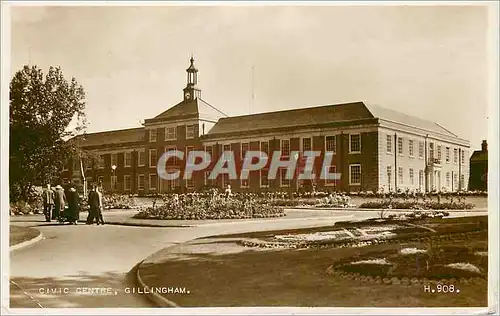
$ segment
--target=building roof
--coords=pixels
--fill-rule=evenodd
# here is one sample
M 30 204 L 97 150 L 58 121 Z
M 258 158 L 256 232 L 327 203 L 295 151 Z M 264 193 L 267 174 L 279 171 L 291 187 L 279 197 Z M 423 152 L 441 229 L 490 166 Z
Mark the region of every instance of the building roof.
M 177 104 L 163 112 L 151 119 L 146 119 L 145 123 L 175 119 L 186 118 L 192 118 L 190 117 L 217 121 L 220 117 L 224 117 L 228 116 L 224 113 L 200 98 L 197 98 L 193 100 L 185 100 Z
M 379 119 L 395 122 L 402 124 L 411 126 L 441 134 L 446 135 L 452 137 L 457 137 L 457 135 L 448 130 L 439 124 L 431 121 L 412 116 L 376 105 L 370 104 L 365 104 L 365 105 L 373 116 Z
M 265 113 L 223 118 L 209 131 L 208 136 L 246 132 L 254 132 L 271 129 L 315 126 L 334 122 L 339 123 L 343 123 L 374 119 L 390 121 L 412 126 L 433 132 L 453 137 L 457 136 L 438 124 L 381 107 L 374 105 L 367 105 L 362 102 L 354 102 L 341 104 L 321 106 Z
M 134 128 L 118 130 L 84 134 L 76 136 L 71 140 L 77 141 L 81 141 L 80 145 L 83 147 L 90 147 L 106 145 L 121 145 L 129 143 L 143 142 L 145 135 L 143 126 L 138 128 Z

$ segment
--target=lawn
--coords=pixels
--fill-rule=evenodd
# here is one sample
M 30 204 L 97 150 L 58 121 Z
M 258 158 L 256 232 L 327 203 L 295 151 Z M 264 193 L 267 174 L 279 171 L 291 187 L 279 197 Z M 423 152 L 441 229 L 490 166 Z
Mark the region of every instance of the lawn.
M 449 275 L 449 270 L 440 270 L 439 265 L 466 261 L 470 261 L 481 268 L 482 277 L 487 274 L 487 256 L 473 257 L 473 253 L 487 251 L 487 232 L 485 226 L 481 224 L 481 233 L 462 238 L 436 239 L 431 241 L 421 241 L 381 244 L 357 248 L 338 248 L 332 247 L 277 250 L 265 250 L 254 248 L 235 251 L 218 252 L 218 250 L 232 247 L 236 250 L 238 246 L 236 242 L 232 244 L 226 239 L 211 238 L 198 241 L 204 247 L 212 247 L 213 251 L 194 253 L 183 258 L 163 260 L 157 258 L 154 263 L 145 263 L 141 269 L 141 275 L 145 283 L 153 287 L 172 286 L 185 287 L 190 290 L 190 295 L 174 295 L 162 294 L 179 305 L 185 307 L 281 306 L 316 307 L 478 307 L 487 306 L 487 280 L 475 277 L 474 282 L 462 283 L 456 280 L 476 276 L 459 270 L 453 275 Z M 362 274 L 366 272 L 380 276 L 391 272 L 392 276 L 413 275 L 448 279 L 460 293 L 433 293 L 424 291 L 425 284 L 378 284 L 374 282 L 363 282 L 361 278 L 349 279 L 336 274 L 327 273 L 330 267 L 365 259 L 382 258 L 398 263 L 398 268 L 393 270 L 378 267 L 372 270 L 364 269 L 353 271 Z M 397 255 L 403 248 L 434 249 L 433 260 L 428 274 L 422 274 L 423 264 L 430 254 L 422 254 L 417 264 L 416 255 L 403 257 Z M 311 232 L 317 232 L 318 228 L 235 235 L 230 238 L 258 238 L 266 239 L 277 234 L 287 234 Z M 448 224 L 456 227 L 472 220 L 470 219 L 428 220 L 428 224 Z M 475 221 L 484 222 L 488 219 L 477 217 Z M 184 245 L 182 250 L 188 253 L 189 245 Z M 319 231 L 325 231 L 329 228 L 320 228 Z
M 9 242 L 11 247 L 12 246 L 18 244 L 22 242 L 30 240 L 37 237 L 38 236 L 40 232 L 37 230 L 33 228 L 27 227 L 22 227 L 11 225 L 10 228 Z

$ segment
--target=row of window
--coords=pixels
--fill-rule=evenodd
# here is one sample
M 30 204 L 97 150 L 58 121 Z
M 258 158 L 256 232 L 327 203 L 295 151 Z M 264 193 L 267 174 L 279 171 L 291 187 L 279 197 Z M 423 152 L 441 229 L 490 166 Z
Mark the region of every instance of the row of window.
M 405 184 L 404 170 L 403 167 L 398 167 L 398 184 Z M 409 168 L 408 171 L 409 181 L 407 184 L 411 185 L 415 185 L 415 173 L 413 168 Z M 389 187 L 391 184 L 393 179 L 392 177 L 393 173 L 392 166 L 387 166 L 387 176 Z M 419 169 L 418 174 L 418 185 L 423 187 L 424 183 L 424 171 Z M 446 187 L 451 188 L 451 173 L 447 171 L 446 176 Z M 454 172 L 453 176 L 453 180 L 454 188 L 458 188 L 458 174 Z M 440 185 L 441 181 L 441 175 L 440 170 L 436 172 L 437 179 L 434 179 L 434 183 Z M 461 187 L 463 187 L 465 183 L 465 175 L 461 173 Z
M 442 157 L 442 145 L 437 145 L 435 149 L 434 142 L 429 142 L 429 159 L 435 159 L 441 163 Z M 387 153 L 393 154 L 393 144 L 394 136 L 389 134 L 386 137 L 386 147 Z M 397 152 L 400 156 L 404 154 L 404 141 L 403 137 L 397 137 Z M 408 153 L 409 157 L 414 157 L 414 149 L 416 141 L 409 139 L 408 142 Z M 418 154 L 419 158 L 423 159 L 425 154 L 424 152 L 425 148 L 425 145 L 423 141 L 418 141 Z M 451 147 L 445 147 L 445 159 L 446 163 L 450 163 L 451 155 Z M 459 151 L 457 148 L 453 148 L 453 161 L 456 165 L 458 162 L 458 155 Z M 461 164 L 465 164 L 465 152 L 463 149 L 461 152 Z
M 350 134 L 350 153 L 359 153 L 361 150 L 361 139 L 359 134 Z M 336 140 L 335 136 L 325 136 L 325 147 L 327 151 L 335 153 L 336 151 Z M 289 139 L 282 139 L 280 142 L 280 149 L 283 157 L 289 157 L 291 151 Z M 302 138 L 300 151 L 303 152 L 313 150 L 312 143 L 312 138 Z M 149 149 L 149 167 L 156 167 L 158 157 L 156 149 Z M 124 152 L 124 167 L 132 167 L 132 152 Z M 144 149 L 143 150 L 138 151 L 138 166 L 146 166 L 146 158 Z M 259 151 L 269 155 L 269 141 L 261 141 L 259 144 Z M 250 149 L 250 143 L 246 142 L 247 143 L 241 143 L 241 148 L 240 155 L 242 159 Z M 118 153 L 111 153 L 111 166 L 118 166 Z M 104 155 L 100 155 L 97 164 L 97 168 L 105 168 L 105 162 Z M 211 157 L 213 154 L 213 146 L 205 146 L 205 152 L 209 153 Z M 223 144 L 223 151 L 231 151 L 231 144 Z M 177 146 L 166 146 L 164 149 L 165 152 L 172 150 L 176 150 Z M 185 152 L 185 158 L 190 151 L 194 150 L 194 146 L 187 146 Z M 173 157 L 169 162 L 171 164 L 177 164 L 178 162 L 177 157 Z M 79 168 L 78 162 L 76 160 L 72 170 L 78 170 Z M 85 164 L 87 170 L 92 168 L 91 164 Z
M 349 185 L 361 185 L 361 164 L 351 164 L 349 167 Z M 268 170 L 264 169 L 259 171 L 260 180 L 260 187 L 269 187 Z M 289 187 L 292 180 L 286 178 L 287 169 L 280 169 L 280 187 Z M 150 173 L 148 180 L 150 190 L 156 190 L 158 187 L 158 177 L 156 173 Z M 124 191 L 128 191 L 132 190 L 132 175 L 124 175 L 123 186 Z M 138 190 L 145 190 L 145 174 L 139 174 L 137 181 Z M 215 185 L 216 181 L 212 179 L 209 179 L 210 172 L 208 171 L 204 173 L 204 185 L 211 186 Z M 179 179 L 167 180 L 167 188 L 173 189 L 179 187 Z M 221 174 L 222 183 L 222 187 L 226 187 L 230 182 L 229 174 Z M 117 190 L 118 176 L 111 176 L 111 190 Z M 186 188 L 194 188 L 194 180 L 192 178 L 186 180 Z M 249 188 L 249 179 L 241 179 L 241 188 Z M 329 173 L 336 173 L 336 166 L 327 167 Z M 335 186 L 335 180 L 326 180 L 325 185 L 330 185 Z M 98 182 L 102 183 L 104 179 L 104 176 L 98 177 Z M 92 182 L 92 177 L 87 177 L 87 182 Z
M 164 140 L 167 141 L 172 141 L 177 140 L 178 136 L 177 129 L 178 131 L 179 126 L 175 126 L 173 127 L 165 127 L 165 136 Z M 196 126 L 198 125 L 184 125 L 186 126 L 181 126 L 186 128 L 186 138 L 189 139 L 195 138 L 196 134 Z M 149 132 L 149 142 L 156 142 L 157 140 L 157 129 L 150 129 Z

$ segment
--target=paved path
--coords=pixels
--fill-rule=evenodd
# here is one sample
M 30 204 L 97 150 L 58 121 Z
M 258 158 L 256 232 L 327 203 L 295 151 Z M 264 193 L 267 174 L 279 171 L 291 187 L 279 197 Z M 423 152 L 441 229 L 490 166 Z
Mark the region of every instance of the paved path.
M 14 251 L 10 254 L 11 296 L 10 307 L 48 307 L 53 308 L 76 307 L 82 308 L 95 307 L 153 307 L 143 295 L 126 293 L 127 288 L 135 286 L 135 271 L 130 270 L 146 257 L 164 248 L 196 238 L 206 236 L 253 231 L 308 227 L 330 225 L 337 221 L 377 217 L 376 212 L 330 211 L 325 210 L 311 211 L 308 216 L 302 211 L 288 211 L 288 216 L 283 218 L 239 221 L 199 221 L 196 227 L 166 227 L 160 228 L 111 225 L 100 226 L 48 224 L 44 222 L 42 215 L 15 217 L 11 218 L 11 224 L 22 226 L 35 226 L 46 236 L 43 240 L 29 247 Z M 105 221 L 124 221 L 132 215 L 134 211 L 105 212 Z M 81 293 L 97 287 L 110 292 L 89 295 Z M 483 215 L 476 212 L 458 213 L 458 216 Z

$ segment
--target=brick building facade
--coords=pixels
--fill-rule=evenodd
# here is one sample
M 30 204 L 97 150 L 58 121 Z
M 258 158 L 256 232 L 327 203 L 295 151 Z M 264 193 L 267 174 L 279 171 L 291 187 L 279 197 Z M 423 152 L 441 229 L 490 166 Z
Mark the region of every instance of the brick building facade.
M 153 118 L 146 119 L 142 127 L 130 129 L 81 135 L 72 139 L 85 151 L 94 153 L 98 158 L 95 162 L 83 161 L 83 170 L 88 183 L 101 183 L 105 191 L 126 192 L 135 194 L 184 190 L 199 190 L 205 187 L 216 187 L 223 188 L 230 184 L 234 191 L 266 191 L 307 189 L 313 185 L 320 189 L 343 191 L 368 191 L 406 189 L 419 189 L 423 191 L 440 190 L 455 191 L 467 188 L 468 173 L 469 142 L 460 138 L 438 124 L 413 117 L 377 106 L 357 102 L 232 117 L 228 116 L 204 100 L 197 85 L 197 70 L 193 58 L 187 72 L 187 82 L 182 101 Z M 287 169 L 278 170 L 278 177 L 273 180 L 267 178 L 268 168 L 257 171 L 250 171 L 248 180 L 229 180 L 227 175 L 222 175 L 214 180 L 208 179 L 208 172 L 226 149 L 234 152 L 237 168 L 241 168 L 242 158 L 247 150 L 257 150 L 270 153 L 281 150 L 284 160 L 294 151 L 299 151 L 299 162 L 305 150 L 322 151 L 322 156 L 315 160 L 314 173 L 320 174 L 325 151 L 333 154 L 332 165 L 326 167 L 329 172 L 341 173 L 340 180 L 298 180 L 296 176 L 288 181 L 283 176 Z M 158 177 L 156 168 L 158 160 L 163 153 L 172 149 L 188 152 L 194 150 L 205 150 L 212 155 L 212 163 L 206 170 L 195 172 L 192 179 L 164 180 Z M 63 174 L 64 181 L 81 182 L 83 178 L 79 161 L 69 163 Z M 171 158 L 167 163 L 167 171 L 183 170 L 183 161 Z

